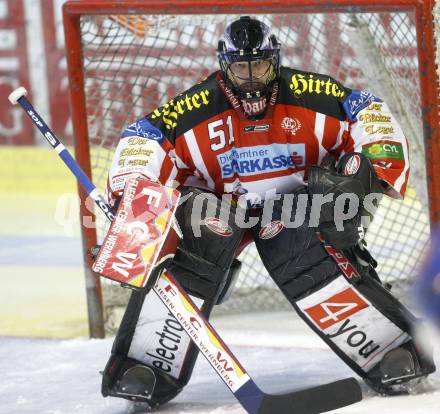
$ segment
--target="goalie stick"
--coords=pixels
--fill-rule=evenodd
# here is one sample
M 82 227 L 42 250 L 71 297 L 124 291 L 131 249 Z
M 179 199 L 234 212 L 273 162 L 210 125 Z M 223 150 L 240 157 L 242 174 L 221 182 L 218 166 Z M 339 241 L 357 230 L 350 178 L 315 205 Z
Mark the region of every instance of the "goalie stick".
M 242 366 L 211 325 L 180 286 L 171 273 L 165 269 L 159 276 L 154 286 L 153 290 L 169 310 L 176 318 L 198 348 L 247 412 L 251 414 L 286 414 L 290 413 L 301 414 L 309 414 L 325 412 L 352 404 L 362 399 L 362 394 L 358 382 L 353 378 L 349 378 L 307 389 L 276 395 L 270 395 L 263 392 L 258 387 Z M 27 92 L 25 88 L 21 87 L 15 90 L 9 95 L 9 99 L 12 104 L 19 104 L 76 177 L 79 182 L 93 199 L 110 221 L 114 220 L 114 211 L 105 201 L 94 185 L 60 141 L 42 119 L 25 96 Z

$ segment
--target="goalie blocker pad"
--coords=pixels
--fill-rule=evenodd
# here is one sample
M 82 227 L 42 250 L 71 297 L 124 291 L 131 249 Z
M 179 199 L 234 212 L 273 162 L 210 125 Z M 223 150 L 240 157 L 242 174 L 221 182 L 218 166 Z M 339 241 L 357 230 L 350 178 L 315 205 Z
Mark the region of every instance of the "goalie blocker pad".
M 168 258 L 174 255 L 177 242 L 177 233 L 170 231 L 180 195 L 178 191 L 146 179 L 131 177 L 127 181 L 115 218 L 109 229 L 93 265 L 92 270 L 100 275 L 134 288 L 144 288 L 156 266 Z
M 189 380 L 199 352 L 177 320 L 162 303 L 155 293 L 143 290 L 133 292 L 114 342 L 111 356 L 104 371 L 102 385 L 102 394 L 147 402 L 151 407 L 160 405 L 175 397 Z M 240 262 L 233 258 L 244 233 L 235 223 L 235 216 L 232 207 L 229 216 L 221 215 L 222 209 L 229 208 L 214 196 L 192 188 L 182 190 L 182 204 L 177 208 L 176 215 L 183 237 L 179 242 L 174 258 L 163 264 L 176 278 L 205 316 L 208 318 L 214 305 L 226 299 L 240 268 Z M 146 372 L 140 366 L 148 367 L 156 377 L 154 381 L 148 381 L 149 386 L 154 383 L 154 389 L 138 392 L 143 383 L 141 377 L 136 381 L 136 373 Z M 192 215 L 194 211 L 201 214 L 200 220 L 196 220 Z M 124 381 L 131 372 L 131 381 Z M 131 391 L 129 384 L 136 384 Z M 156 280 L 156 275 L 152 275 L 152 279 Z
M 256 246 L 264 265 L 273 279 L 304 321 L 322 338 L 337 355 L 379 392 L 389 393 L 394 383 L 425 375 L 435 370 L 431 356 L 425 354 L 413 336 L 412 329 L 417 320 L 407 309 L 382 286 L 376 273 L 371 265 L 361 265 L 355 250 L 339 251 L 323 242 L 313 228 L 309 227 L 308 220 L 310 209 L 307 193 L 307 188 L 299 189 L 291 205 L 292 216 L 305 216 L 303 224 L 292 226 L 295 217 L 286 217 L 286 207 L 283 212 L 284 197 L 274 202 L 271 222 L 261 223 L 253 229 Z M 408 357 L 402 358 L 402 369 L 391 372 L 389 363 L 383 363 L 394 359 L 399 353 L 391 351 L 403 349 Z

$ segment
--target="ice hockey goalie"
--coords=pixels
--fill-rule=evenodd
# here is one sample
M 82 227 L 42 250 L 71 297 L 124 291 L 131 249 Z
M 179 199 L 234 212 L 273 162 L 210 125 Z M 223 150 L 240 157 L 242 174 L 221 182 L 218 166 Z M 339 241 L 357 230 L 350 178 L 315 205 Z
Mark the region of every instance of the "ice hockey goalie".
M 218 45 L 217 53 L 220 69 L 144 117 L 127 126 L 117 147 L 108 180 L 108 195 L 114 204 L 121 195 L 127 178 L 135 175 L 178 188 L 186 201 L 178 207 L 176 217 L 183 234 L 173 260 L 167 265 L 207 318 L 216 304 L 224 300 L 240 266 L 235 258 L 247 242 L 254 242 L 265 267 L 298 314 L 329 347 L 376 391 L 385 394 L 404 392 L 409 384 L 435 371 L 431 355 L 421 347 L 414 335 L 414 327 L 420 322 L 382 284 L 375 270 L 375 262 L 364 246 L 363 236 L 381 196 L 404 197 L 409 173 L 408 146 L 402 130 L 385 102 L 370 93 L 348 88 L 329 76 L 280 65 L 280 44 L 267 26 L 259 20 L 244 16 L 229 25 Z M 102 394 L 146 401 L 152 406 L 163 404 L 177 395 L 188 382 L 198 353 L 175 319 L 159 306 L 155 296 L 136 291 L 131 297 L 103 377 Z M 223 194 L 230 195 L 230 214 L 220 218 Z M 155 375 L 154 386 L 142 382 L 142 367 Z M 200 197 L 205 197 L 207 205 L 195 219 L 193 212 Z M 199 234 L 195 234 L 192 219 L 201 223 Z

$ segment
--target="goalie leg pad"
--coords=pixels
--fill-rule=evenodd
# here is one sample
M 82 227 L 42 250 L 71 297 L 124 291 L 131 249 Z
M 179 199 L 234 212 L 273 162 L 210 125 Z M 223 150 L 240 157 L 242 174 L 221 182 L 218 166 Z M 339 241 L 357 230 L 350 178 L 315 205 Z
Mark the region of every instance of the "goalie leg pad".
M 163 404 L 176 396 L 189 380 L 199 352 L 178 322 L 153 292 L 146 294 L 146 290 L 133 292 L 126 310 L 112 349 L 112 355 L 103 373 L 102 392 L 104 396 L 110 395 L 137 401 L 147 402 L 151 407 Z M 199 190 L 189 189 L 183 195 L 188 195 L 187 200 L 177 208 L 176 217 L 183 234 L 174 259 L 166 265 L 201 310 L 205 317 L 209 317 L 211 311 L 216 301 L 222 300 L 228 287 L 233 281 L 234 271 L 230 271 L 236 249 L 241 240 L 243 230 L 236 227 L 233 213 L 223 223 L 213 215 L 220 212 L 220 201 L 212 195 L 205 197 Z M 204 200 L 205 206 L 198 218 L 202 239 L 194 234 L 194 221 L 197 217 L 192 216 L 194 204 Z M 155 376 L 154 387 L 150 380 L 151 374 Z M 233 268 L 240 267 L 236 263 Z
M 272 278 L 291 302 L 300 298 L 311 290 L 316 289 L 325 284 L 339 272 L 339 268 L 323 247 L 314 230 L 308 227 L 307 220 L 310 207 L 309 201 L 305 203 L 300 200 L 308 199 L 307 187 L 300 187 L 293 196 L 291 224 L 295 222 L 295 216 L 304 218 L 303 225 L 290 228 L 283 213 L 284 196 L 279 200 L 274 201 L 271 222 L 266 218 L 266 223 L 261 223 L 252 229 L 256 246 L 262 261 Z M 280 225 L 277 223 L 285 223 Z
M 343 360 L 359 375 L 378 391 L 394 393 L 393 384 L 404 381 L 432 373 L 435 369 L 431 355 L 424 353 L 411 331 L 416 318 L 378 282 L 374 269 L 356 262 L 354 253 L 347 256 L 360 275 L 359 280 L 349 280 L 326 250 L 313 229 L 309 227 L 306 219 L 303 224 L 296 228 L 284 226 L 277 232 L 269 233 L 264 226 L 254 229 L 255 242 L 261 258 L 268 272 L 301 317 L 328 345 Z M 282 221 L 282 199 L 274 204 L 271 226 Z M 402 359 L 402 367 L 392 372 L 389 361 L 398 359 Z M 297 197 L 293 205 L 293 211 L 300 208 Z M 303 194 L 306 189 L 300 189 L 296 195 Z M 402 371 L 408 371 L 406 375 L 402 375 Z M 410 365 L 408 354 L 413 362 Z M 402 349 L 406 351 L 393 351 Z
M 135 291 L 133 292 L 114 342 L 111 356 L 103 372 L 102 387 L 102 394 L 106 396 L 111 395 L 135 401 L 146 402 L 152 407 L 164 404 L 176 396 L 183 388 L 189 380 L 198 355 L 198 351 L 176 319 L 169 311 L 154 292 L 148 293 Z M 152 390 L 145 385 L 143 371 L 139 369 L 128 373 L 134 366 L 142 366 L 151 370 L 155 377 L 155 384 Z M 196 297 L 190 296 L 206 317 L 208 318 L 214 304 L 213 300 L 202 300 Z M 130 381 L 126 381 L 136 386 L 123 390 L 124 378 Z M 135 390 L 144 387 L 138 395 Z M 140 374 L 136 381 L 136 373 Z

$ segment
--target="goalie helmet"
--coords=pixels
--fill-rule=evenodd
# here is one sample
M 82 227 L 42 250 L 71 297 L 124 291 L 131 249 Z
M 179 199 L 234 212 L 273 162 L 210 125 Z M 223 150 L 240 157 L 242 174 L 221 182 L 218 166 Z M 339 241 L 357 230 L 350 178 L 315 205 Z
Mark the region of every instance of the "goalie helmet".
M 218 44 L 217 55 L 223 76 L 227 84 L 239 98 L 245 99 L 261 97 L 270 95 L 273 83 L 279 78 L 280 64 L 280 46 L 275 36 L 270 34 L 270 28 L 262 22 L 247 16 L 243 16 L 226 27 L 224 37 Z

